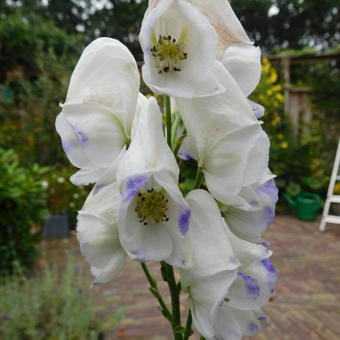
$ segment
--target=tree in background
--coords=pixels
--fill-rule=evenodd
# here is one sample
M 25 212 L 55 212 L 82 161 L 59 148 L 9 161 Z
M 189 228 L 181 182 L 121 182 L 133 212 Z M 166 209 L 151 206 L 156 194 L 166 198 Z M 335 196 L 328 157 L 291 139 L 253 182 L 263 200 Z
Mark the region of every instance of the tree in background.
M 337 46 L 340 42 L 340 17 L 339 4 L 338 0 L 324 0 L 320 1 L 310 0 L 230 0 L 231 3 L 237 15 L 251 37 L 257 45 L 264 47 L 267 52 L 271 52 L 277 49 L 299 49 L 307 46 L 316 47 L 320 49 L 325 49 Z
M 340 44 L 340 13 L 338 9 L 338 0 L 229 0 L 240 20 L 255 43 L 269 53 L 278 49 L 297 49 L 309 46 L 316 46 L 320 49 L 326 49 Z M 53 21 L 58 27 L 62 27 L 67 32 L 73 34 L 77 32 L 82 33 L 85 44 L 99 36 L 109 36 L 120 40 L 126 44 L 138 60 L 142 60 L 138 40 L 138 31 L 148 0 L 60 0 L 56 1 L 46 0 L 13 0 L 9 1 L 3 1 L 0 5 L 0 12 L 7 14 L 20 7 L 27 17 L 37 14 L 46 19 Z

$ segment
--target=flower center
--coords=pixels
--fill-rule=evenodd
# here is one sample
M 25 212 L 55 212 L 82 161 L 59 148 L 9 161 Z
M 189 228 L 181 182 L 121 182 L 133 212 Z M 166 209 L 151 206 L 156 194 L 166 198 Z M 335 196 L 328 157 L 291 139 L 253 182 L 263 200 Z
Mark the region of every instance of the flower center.
M 153 46 L 151 49 L 151 53 L 155 60 L 155 66 L 159 69 L 158 74 L 173 72 L 181 72 L 181 66 L 184 60 L 187 59 L 188 55 L 189 54 L 184 51 L 185 47 L 184 41 L 186 35 L 184 31 L 178 41 L 170 35 L 159 35 L 158 40 L 154 34 L 153 39 Z
M 168 199 L 165 196 L 165 192 L 163 188 L 157 191 L 152 188 L 144 192 L 138 192 L 137 199 L 135 211 L 139 219 L 139 222 L 144 225 L 148 225 L 148 223 L 159 223 L 165 221 L 169 221 L 167 214 L 166 216 Z

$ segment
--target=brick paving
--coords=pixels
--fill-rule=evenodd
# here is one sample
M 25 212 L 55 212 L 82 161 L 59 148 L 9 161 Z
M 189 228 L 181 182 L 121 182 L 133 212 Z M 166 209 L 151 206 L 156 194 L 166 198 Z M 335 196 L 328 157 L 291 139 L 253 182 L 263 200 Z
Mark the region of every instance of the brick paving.
M 325 233 L 321 234 L 318 230 L 319 221 L 311 222 L 298 221 L 294 216 L 277 216 L 274 223 L 264 236 L 271 244 L 274 252 L 272 261 L 279 273 L 279 278 L 277 288 L 272 300 L 264 309 L 272 322 L 263 325 L 263 331 L 255 336 L 244 338 L 248 340 L 340 340 L 340 225 L 328 225 Z M 115 310 L 122 307 L 125 311 L 125 318 L 117 329 L 106 335 L 106 339 L 119 340 L 165 340 L 172 339 L 170 327 L 157 308 L 157 303 L 148 290 L 148 285 L 139 264 L 135 262 L 128 261 L 125 267 L 118 277 L 108 284 L 94 288 L 98 303 L 105 310 Z M 60 243 L 58 247 L 66 250 L 70 248 L 77 249 L 76 241 L 72 239 Z M 166 294 L 167 290 L 158 273 L 158 264 L 154 263 L 150 267 L 157 277 L 162 290 Z M 50 250 L 54 251 L 50 241 L 44 241 Z M 186 309 L 183 304 L 183 315 Z M 195 340 L 200 337 L 194 336 Z

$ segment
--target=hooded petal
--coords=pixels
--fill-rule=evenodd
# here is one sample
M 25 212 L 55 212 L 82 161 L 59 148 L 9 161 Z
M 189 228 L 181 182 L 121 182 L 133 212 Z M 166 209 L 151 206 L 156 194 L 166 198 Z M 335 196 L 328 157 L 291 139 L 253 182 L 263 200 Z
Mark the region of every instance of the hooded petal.
M 189 303 L 192 314 L 194 325 L 201 335 L 208 339 L 213 338 L 215 331 L 215 322 L 220 305 L 227 294 L 229 287 L 235 279 L 236 275 L 235 271 L 227 270 L 220 272 L 213 275 L 197 279 L 189 286 L 186 286 L 190 294 L 189 299 Z M 184 277 L 181 272 L 181 284 Z
M 118 210 L 120 202 L 120 196 L 117 183 L 113 183 L 105 188 L 100 192 L 96 194 L 92 191 L 88 197 L 82 209 L 78 214 L 77 235 L 83 255 L 91 265 L 91 271 L 95 277 L 94 283 L 103 283 L 107 282 L 115 276 L 121 269 L 125 261 L 126 254 L 120 244 L 116 223 L 118 218 Z
M 186 0 L 199 9 L 201 13 L 207 17 L 212 25 L 215 29 L 218 35 L 219 45 L 218 43 L 219 52 L 222 53 L 232 44 L 237 43 L 251 43 L 245 31 L 237 17 L 234 12 L 229 2 L 225 0 L 216 0 L 212 1 L 202 0 Z
M 152 97 L 146 101 L 140 112 L 139 117 L 135 120 L 134 127 L 134 134 L 129 148 L 125 156 L 122 160 L 117 170 L 117 177 L 120 182 L 124 181 L 129 177 L 145 173 L 156 172 L 160 171 L 160 170 L 169 172 L 177 182 L 178 178 L 179 170 L 176 160 L 165 140 L 162 130 L 162 116 L 156 100 Z
M 102 106 L 111 112 L 121 121 L 127 135 L 129 135 L 136 107 L 140 81 L 139 73 L 135 59 L 126 47 L 117 40 L 109 38 L 98 38 L 86 47 L 81 56 L 76 66 L 71 78 L 67 95 L 66 103 L 81 103 L 94 104 Z
M 198 10 L 187 2 L 182 0 L 160 0 L 155 6 L 148 9 L 143 20 L 140 36 L 140 41 L 144 54 L 143 79 L 155 93 L 163 93 L 177 97 L 185 97 L 202 96 L 214 93 L 221 93 L 223 89 L 211 72 L 215 62 L 217 38 L 215 30 L 209 23 L 206 17 L 201 14 Z
M 255 315 L 254 311 L 243 311 L 235 309 L 228 307 L 228 303 L 224 303 L 219 309 L 217 315 L 215 328 L 216 332 L 215 339 L 222 340 L 241 340 L 245 336 L 249 335 L 253 335 L 259 332 L 261 326 Z
M 273 175 L 269 172 L 266 172 L 262 180 L 256 184 L 243 188 L 238 196 L 234 197 L 232 202 L 229 203 L 232 205 L 222 207 L 223 214 L 230 228 L 234 234 L 241 238 L 251 242 L 259 243 L 263 241 L 261 237 L 262 232 L 271 224 L 275 214 L 275 206 L 278 199 L 278 190 L 273 179 Z
M 256 47 L 250 44 L 246 44 L 238 43 L 239 44 L 234 44 L 228 47 L 223 54 L 220 60 L 227 69 L 231 75 L 235 80 L 241 89 L 244 95 L 247 97 L 252 93 L 260 81 L 262 68 L 261 63 L 261 52 L 259 47 Z
M 72 163 L 83 170 L 74 179 L 77 184 L 87 184 L 96 181 L 110 165 L 121 151 L 126 142 L 126 138 L 117 119 L 109 111 L 102 107 L 91 104 L 66 104 L 56 119 L 56 127 L 57 131 L 61 137 L 63 148 L 67 156 Z
M 228 238 L 224 222 L 218 207 L 214 199 L 207 191 L 201 190 L 196 190 L 189 193 L 187 200 L 190 206 L 192 215 L 191 218 L 191 225 L 190 234 L 192 246 L 192 268 L 188 269 L 188 275 L 195 277 L 202 277 L 211 275 L 224 270 L 232 270 L 236 268 L 238 264 Z M 184 275 L 186 270 L 182 271 Z

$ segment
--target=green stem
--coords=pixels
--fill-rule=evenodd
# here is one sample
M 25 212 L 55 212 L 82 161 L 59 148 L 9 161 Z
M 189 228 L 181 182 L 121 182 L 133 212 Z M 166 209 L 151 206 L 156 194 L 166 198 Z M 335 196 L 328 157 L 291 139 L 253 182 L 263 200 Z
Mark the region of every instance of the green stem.
M 172 266 L 162 261 L 162 271 L 163 279 L 167 282 L 170 291 L 172 308 L 172 326 L 174 334 L 175 340 L 183 340 L 182 334 L 176 331 L 181 326 L 180 305 L 180 289 L 181 291 L 180 285 L 177 285 L 174 273 Z
M 184 336 L 184 340 L 190 339 L 189 338 L 192 334 L 192 317 L 191 310 L 189 310 L 188 316 L 186 324 L 185 332 Z
M 193 190 L 195 189 L 199 189 L 202 183 L 204 178 L 204 174 L 201 168 L 197 168 L 196 176 L 194 185 Z
M 171 110 L 171 106 L 170 97 L 166 95 L 164 95 L 164 102 L 165 108 L 166 122 L 167 140 L 167 142 L 170 148 L 171 148 L 172 138 L 172 123 Z
M 157 281 L 154 279 L 149 270 L 146 264 L 142 262 L 141 265 L 147 279 L 151 287 L 149 289 L 150 291 L 155 297 L 158 301 L 161 307 L 162 314 L 171 322 L 172 322 L 172 316 L 160 293 L 158 289 Z

